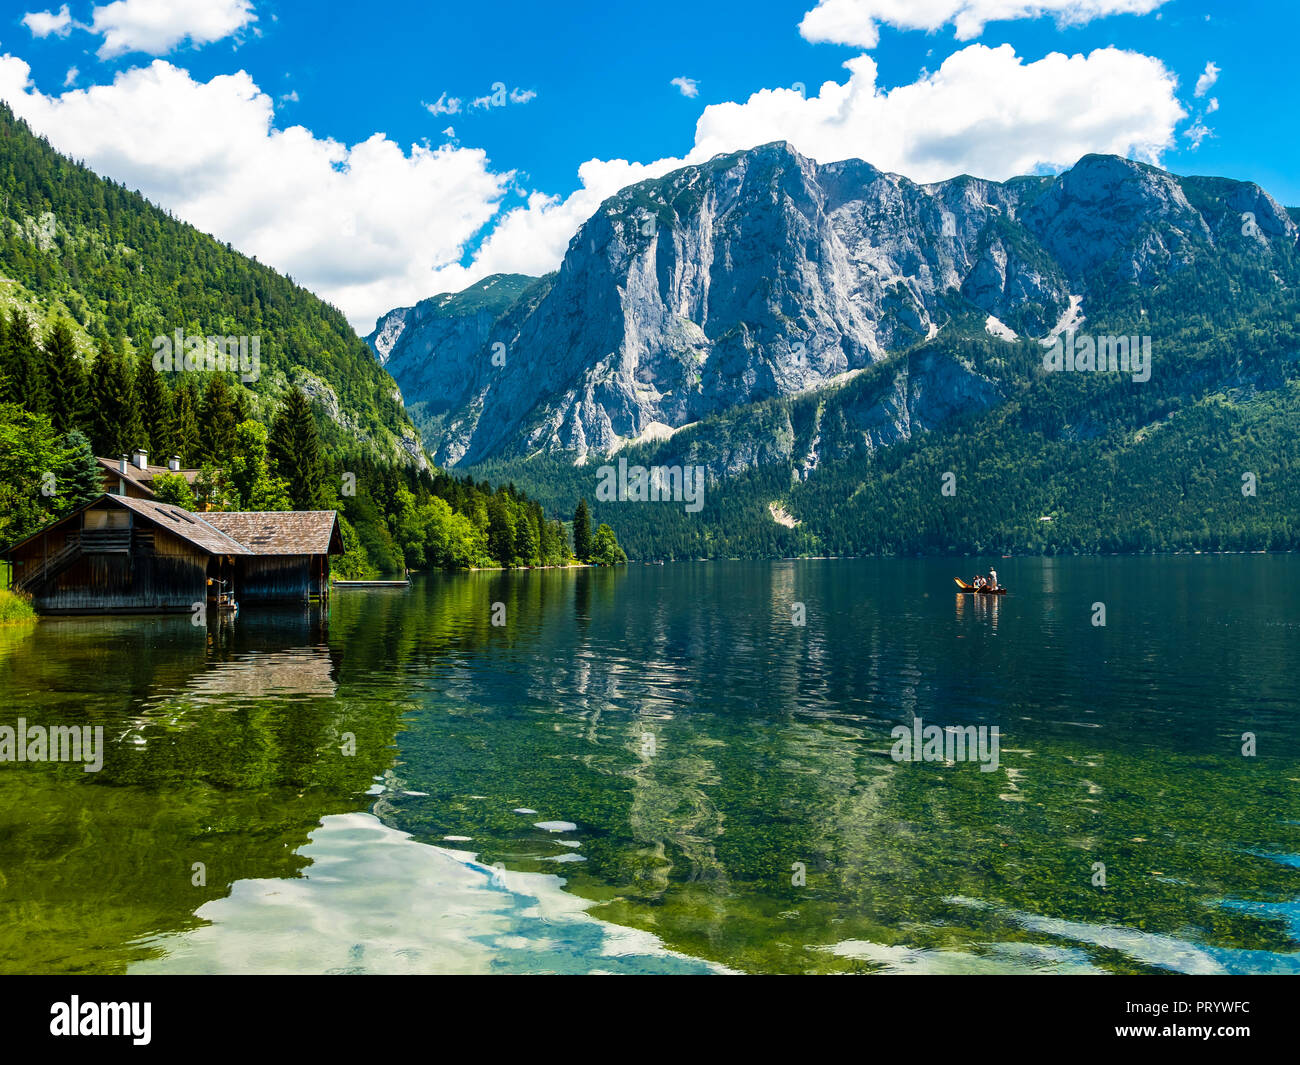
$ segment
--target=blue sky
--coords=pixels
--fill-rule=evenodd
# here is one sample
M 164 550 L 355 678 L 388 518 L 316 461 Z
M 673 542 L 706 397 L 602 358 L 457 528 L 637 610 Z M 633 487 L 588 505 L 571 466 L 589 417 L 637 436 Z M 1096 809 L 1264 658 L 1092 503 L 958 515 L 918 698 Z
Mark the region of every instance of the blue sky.
M 0 26 L 0 94 L 58 147 L 133 185 L 202 228 L 283 269 L 343 307 L 363 332 L 381 311 L 507 268 L 530 272 L 553 268 L 578 223 L 621 184 L 726 150 L 783 137 L 822 162 L 851 154 L 926 181 L 965 171 L 992 177 L 1067 165 L 1086 150 L 1117 150 L 1178 172 L 1219 174 L 1257 181 L 1286 204 L 1300 204 L 1292 79 L 1276 56 L 1300 24 L 1296 4 L 1283 0 L 1212 3 L 1199 0 L 977 0 L 663 1 L 652 7 L 603 3 L 377 4 L 243 0 L 122 0 L 110 5 L 13 6 Z M 1017 8 L 1033 16 L 983 23 L 980 15 Z

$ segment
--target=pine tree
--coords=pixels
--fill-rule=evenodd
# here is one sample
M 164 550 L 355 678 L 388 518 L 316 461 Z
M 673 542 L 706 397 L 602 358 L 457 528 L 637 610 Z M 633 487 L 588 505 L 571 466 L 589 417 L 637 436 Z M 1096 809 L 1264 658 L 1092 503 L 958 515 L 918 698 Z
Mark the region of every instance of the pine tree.
M 200 447 L 205 458 L 219 466 L 228 462 L 234 449 L 237 412 L 235 396 L 223 373 L 213 373 L 203 400 L 200 423 Z
M 51 419 L 55 430 L 65 435 L 82 421 L 86 412 L 86 389 L 85 372 L 77 355 L 74 337 L 67 321 L 60 318 L 51 329 L 45 341 L 47 383 Z
M 44 353 L 37 343 L 27 316 L 17 308 L 12 308 L 2 348 L 7 386 L 6 398 L 10 401 L 20 404 L 33 413 L 48 413 L 48 407 Z
M 538 565 L 540 552 L 540 539 L 539 532 L 530 514 L 524 513 L 520 518 L 516 528 L 515 548 L 518 556 L 526 565 Z
M 573 541 L 575 557 L 584 562 L 589 560 L 592 548 L 592 535 L 589 510 L 585 498 L 580 500 L 574 515 L 573 524 Z
M 102 467 L 97 461 L 89 439 L 79 430 L 73 429 L 60 441 L 66 457 L 56 472 L 57 489 L 65 507 L 70 510 L 92 501 L 104 493 L 104 480 Z
M 158 457 L 156 461 L 162 465 L 175 451 L 171 400 L 161 374 L 153 368 L 151 352 L 143 351 L 137 362 L 134 380 L 136 401 L 140 413 L 142 445 L 147 447 Z
M 513 565 L 516 554 L 515 529 L 511 522 L 508 507 L 503 494 L 499 492 L 491 498 L 488 507 L 488 520 L 487 535 L 488 551 L 492 558 L 504 567 Z
M 97 454 L 112 457 L 131 452 L 138 447 L 147 447 L 133 381 L 124 352 L 114 350 L 107 341 L 100 339 L 97 357 L 90 371 L 88 382 L 90 440 Z
M 319 506 L 324 467 L 321 443 L 308 399 L 301 389 L 295 387 L 289 391 L 275 421 L 268 443 L 268 452 L 275 474 L 287 482 L 294 510 L 310 510 Z
M 200 457 L 200 435 L 198 422 L 196 390 L 192 382 L 187 381 L 176 390 L 172 398 L 172 447 L 175 453 L 181 456 L 182 464 L 187 468 L 194 468 L 198 465 Z

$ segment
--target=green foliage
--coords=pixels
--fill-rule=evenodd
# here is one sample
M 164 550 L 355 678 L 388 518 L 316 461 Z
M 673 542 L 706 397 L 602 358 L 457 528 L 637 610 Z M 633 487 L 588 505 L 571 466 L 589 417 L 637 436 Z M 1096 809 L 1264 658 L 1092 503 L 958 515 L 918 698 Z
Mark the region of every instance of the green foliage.
M 11 624 L 35 620 L 36 615 L 27 598 L 21 596 L 8 590 L 0 589 L 0 625 Z
M 412 429 L 392 382 L 339 311 L 274 271 L 169 216 L 123 187 L 61 157 L 0 103 L 0 137 L 5 149 L 0 175 L 0 276 L 16 280 L 27 302 L 0 322 L 0 405 L 0 517 L 0 546 L 44 526 L 88 490 L 91 450 L 112 459 L 143 446 L 158 465 L 177 453 L 186 468 L 202 468 L 192 488 L 174 476 L 158 476 L 159 495 L 182 506 L 263 510 L 333 508 L 342 511 L 346 553 L 336 571 L 353 578 L 398 573 L 404 568 L 568 564 L 569 552 L 563 528 L 513 487 L 503 490 L 417 467 L 399 441 L 411 442 Z M 259 358 L 256 380 L 154 362 L 154 352 L 181 355 L 187 341 L 209 336 L 257 337 Z M 538 289 L 533 279 L 509 276 L 467 296 L 493 306 Z M 296 383 L 309 380 L 337 397 L 339 417 L 326 418 Z M 54 216 L 55 244 L 33 239 L 33 220 Z M 495 518 L 496 551 L 489 551 L 489 526 Z M 40 492 L 51 476 L 60 487 L 50 495 Z M 77 429 L 91 440 L 75 444 Z
M 574 554 L 581 561 L 589 560 L 592 548 L 592 536 L 589 509 L 586 500 L 582 497 L 577 506 L 573 520 L 573 536 Z
M 286 482 L 294 510 L 314 510 L 319 506 L 323 471 L 322 448 L 308 398 L 300 389 L 294 388 L 287 395 L 275 422 L 270 439 L 269 451 L 276 474 Z
M 13 404 L 0 405 L 0 543 L 12 543 L 37 531 L 72 508 L 71 497 L 58 491 L 58 471 L 69 466 L 69 453 L 47 416 L 30 413 Z
M 592 541 L 590 560 L 595 565 L 611 566 L 626 563 L 628 558 L 619 544 L 613 530 L 606 524 L 601 523 L 598 527 Z
M 285 511 L 293 509 L 289 488 L 284 479 L 271 474 L 268 463 L 267 431 L 264 426 L 254 420 L 246 420 L 235 428 L 232 454 L 228 470 L 228 478 L 237 500 L 237 509 L 245 511 Z
M 85 371 L 77 354 L 70 327 L 66 320 L 59 319 L 51 329 L 44 343 L 46 370 L 46 393 L 49 398 L 49 411 L 56 430 L 64 434 L 82 423 L 87 413 L 87 385 Z
M 193 489 L 185 477 L 178 473 L 164 473 L 154 476 L 153 487 L 159 502 L 177 505 L 188 510 L 196 510 L 197 500 Z
M 64 457 L 56 472 L 56 484 L 67 510 L 75 509 L 98 498 L 103 492 L 103 471 L 96 459 L 90 442 L 83 432 L 74 429 L 62 439 Z

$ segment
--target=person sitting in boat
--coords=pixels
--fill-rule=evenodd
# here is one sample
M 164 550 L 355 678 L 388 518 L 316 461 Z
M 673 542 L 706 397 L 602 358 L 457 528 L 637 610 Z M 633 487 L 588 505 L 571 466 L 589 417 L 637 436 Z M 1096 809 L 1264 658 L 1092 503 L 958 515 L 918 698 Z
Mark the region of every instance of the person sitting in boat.
M 996 570 L 991 567 L 989 574 L 988 586 L 992 589 L 997 589 L 998 586 Z
M 978 592 L 984 585 L 984 579 L 982 576 L 976 575 L 973 581 L 973 586 Z

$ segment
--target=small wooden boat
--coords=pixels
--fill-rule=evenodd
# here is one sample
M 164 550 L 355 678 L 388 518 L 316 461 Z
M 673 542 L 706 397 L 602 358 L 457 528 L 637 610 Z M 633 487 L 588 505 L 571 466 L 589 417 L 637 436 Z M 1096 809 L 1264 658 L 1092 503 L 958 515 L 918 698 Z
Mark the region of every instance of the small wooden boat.
M 986 587 L 978 588 L 958 578 L 953 578 L 958 587 L 959 592 L 982 594 L 1001 595 L 1006 594 L 1007 588 L 1000 586 L 995 589 Z
M 409 580 L 332 580 L 333 587 L 344 588 L 402 588 L 410 586 Z

